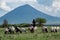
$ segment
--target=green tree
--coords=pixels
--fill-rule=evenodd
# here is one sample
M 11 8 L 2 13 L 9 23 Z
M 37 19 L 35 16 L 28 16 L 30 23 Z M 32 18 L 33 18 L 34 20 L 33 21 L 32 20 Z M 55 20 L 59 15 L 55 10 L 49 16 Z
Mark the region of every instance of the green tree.
M 42 26 L 45 22 L 46 24 L 46 19 L 44 18 L 36 18 L 36 21 L 39 26 Z

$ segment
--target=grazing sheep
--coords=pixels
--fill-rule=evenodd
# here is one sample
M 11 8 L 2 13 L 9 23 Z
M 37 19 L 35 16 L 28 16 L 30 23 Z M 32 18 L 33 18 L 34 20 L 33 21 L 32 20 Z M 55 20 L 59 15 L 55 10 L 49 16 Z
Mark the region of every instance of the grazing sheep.
M 34 28 L 35 27 L 31 26 L 27 29 L 29 29 L 31 33 L 34 33 Z
M 58 27 L 51 27 L 51 32 L 57 32 L 60 28 Z
M 22 32 L 26 32 L 26 29 L 25 28 L 21 28 Z
M 30 32 L 33 33 L 34 33 L 34 28 L 35 27 L 31 28 Z
M 20 27 L 15 27 L 16 33 L 20 32 L 21 34 L 22 32 L 21 30 Z
M 42 29 L 42 31 L 47 33 L 48 31 L 47 27 L 43 26 Z
M 13 25 L 11 28 L 12 33 L 14 33 L 15 29 L 15 27 Z
M 60 29 L 60 27 L 57 27 L 57 31 L 59 31 Z
M 55 26 L 54 28 L 54 32 L 57 32 L 57 28 Z
M 51 32 L 54 32 L 54 27 L 51 27 Z
M 31 30 L 33 27 L 34 26 L 31 26 L 27 29 Z
M 35 25 L 34 30 L 37 30 L 37 26 L 36 27 Z
M 7 28 L 5 28 L 5 34 L 9 33 L 9 29 Z
M 13 34 L 15 30 L 14 26 L 11 26 L 8 28 L 9 30 L 10 35 L 12 32 Z

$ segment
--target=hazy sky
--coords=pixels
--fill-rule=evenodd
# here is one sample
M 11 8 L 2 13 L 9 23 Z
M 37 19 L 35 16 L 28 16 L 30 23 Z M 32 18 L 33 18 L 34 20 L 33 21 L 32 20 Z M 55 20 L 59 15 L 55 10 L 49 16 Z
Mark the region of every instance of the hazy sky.
M 19 6 L 26 5 L 24 4 L 29 4 L 30 5 L 36 9 L 45 13 L 46 14 L 57 17 L 60 17 L 60 0 L 0 0 L 0 17 L 11 11 Z

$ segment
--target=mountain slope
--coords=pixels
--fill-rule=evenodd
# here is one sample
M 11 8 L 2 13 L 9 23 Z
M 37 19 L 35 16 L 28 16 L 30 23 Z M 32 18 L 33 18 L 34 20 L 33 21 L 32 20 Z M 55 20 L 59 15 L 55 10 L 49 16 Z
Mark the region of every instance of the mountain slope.
M 3 13 L 6 13 L 6 11 L 0 8 L 0 17 L 4 15 Z
M 4 19 L 7 19 L 9 22 L 10 23 L 14 24 L 17 23 L 15 24 L 20 23 L 31 23 L 32 20 L 39 17 L 46 18 L 48 24 L 49 23 L 53 23 L 51 24 L 59 23 L 60 18 L 55 17 L 44 14 L 44 13 L 37 10 L 30 6 L 31 5 L 25 4 L 27 5 L 21 6 L 8 13 L 2 17 L 0 19 L 0 25 L 2 23 Z

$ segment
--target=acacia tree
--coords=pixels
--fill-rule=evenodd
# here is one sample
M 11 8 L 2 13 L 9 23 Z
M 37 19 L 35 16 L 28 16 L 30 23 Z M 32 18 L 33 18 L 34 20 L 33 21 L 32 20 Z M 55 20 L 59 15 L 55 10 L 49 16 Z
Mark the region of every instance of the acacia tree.
M 36 21 L 40 27 L 41 25 L 42 27 L 43 23 L 46 23 L 46 19 L 44 18 L 36 18 Z
M 8 25 L 8 21 L 5 19 L 3 22 L 3 27 L 7 27 Z

